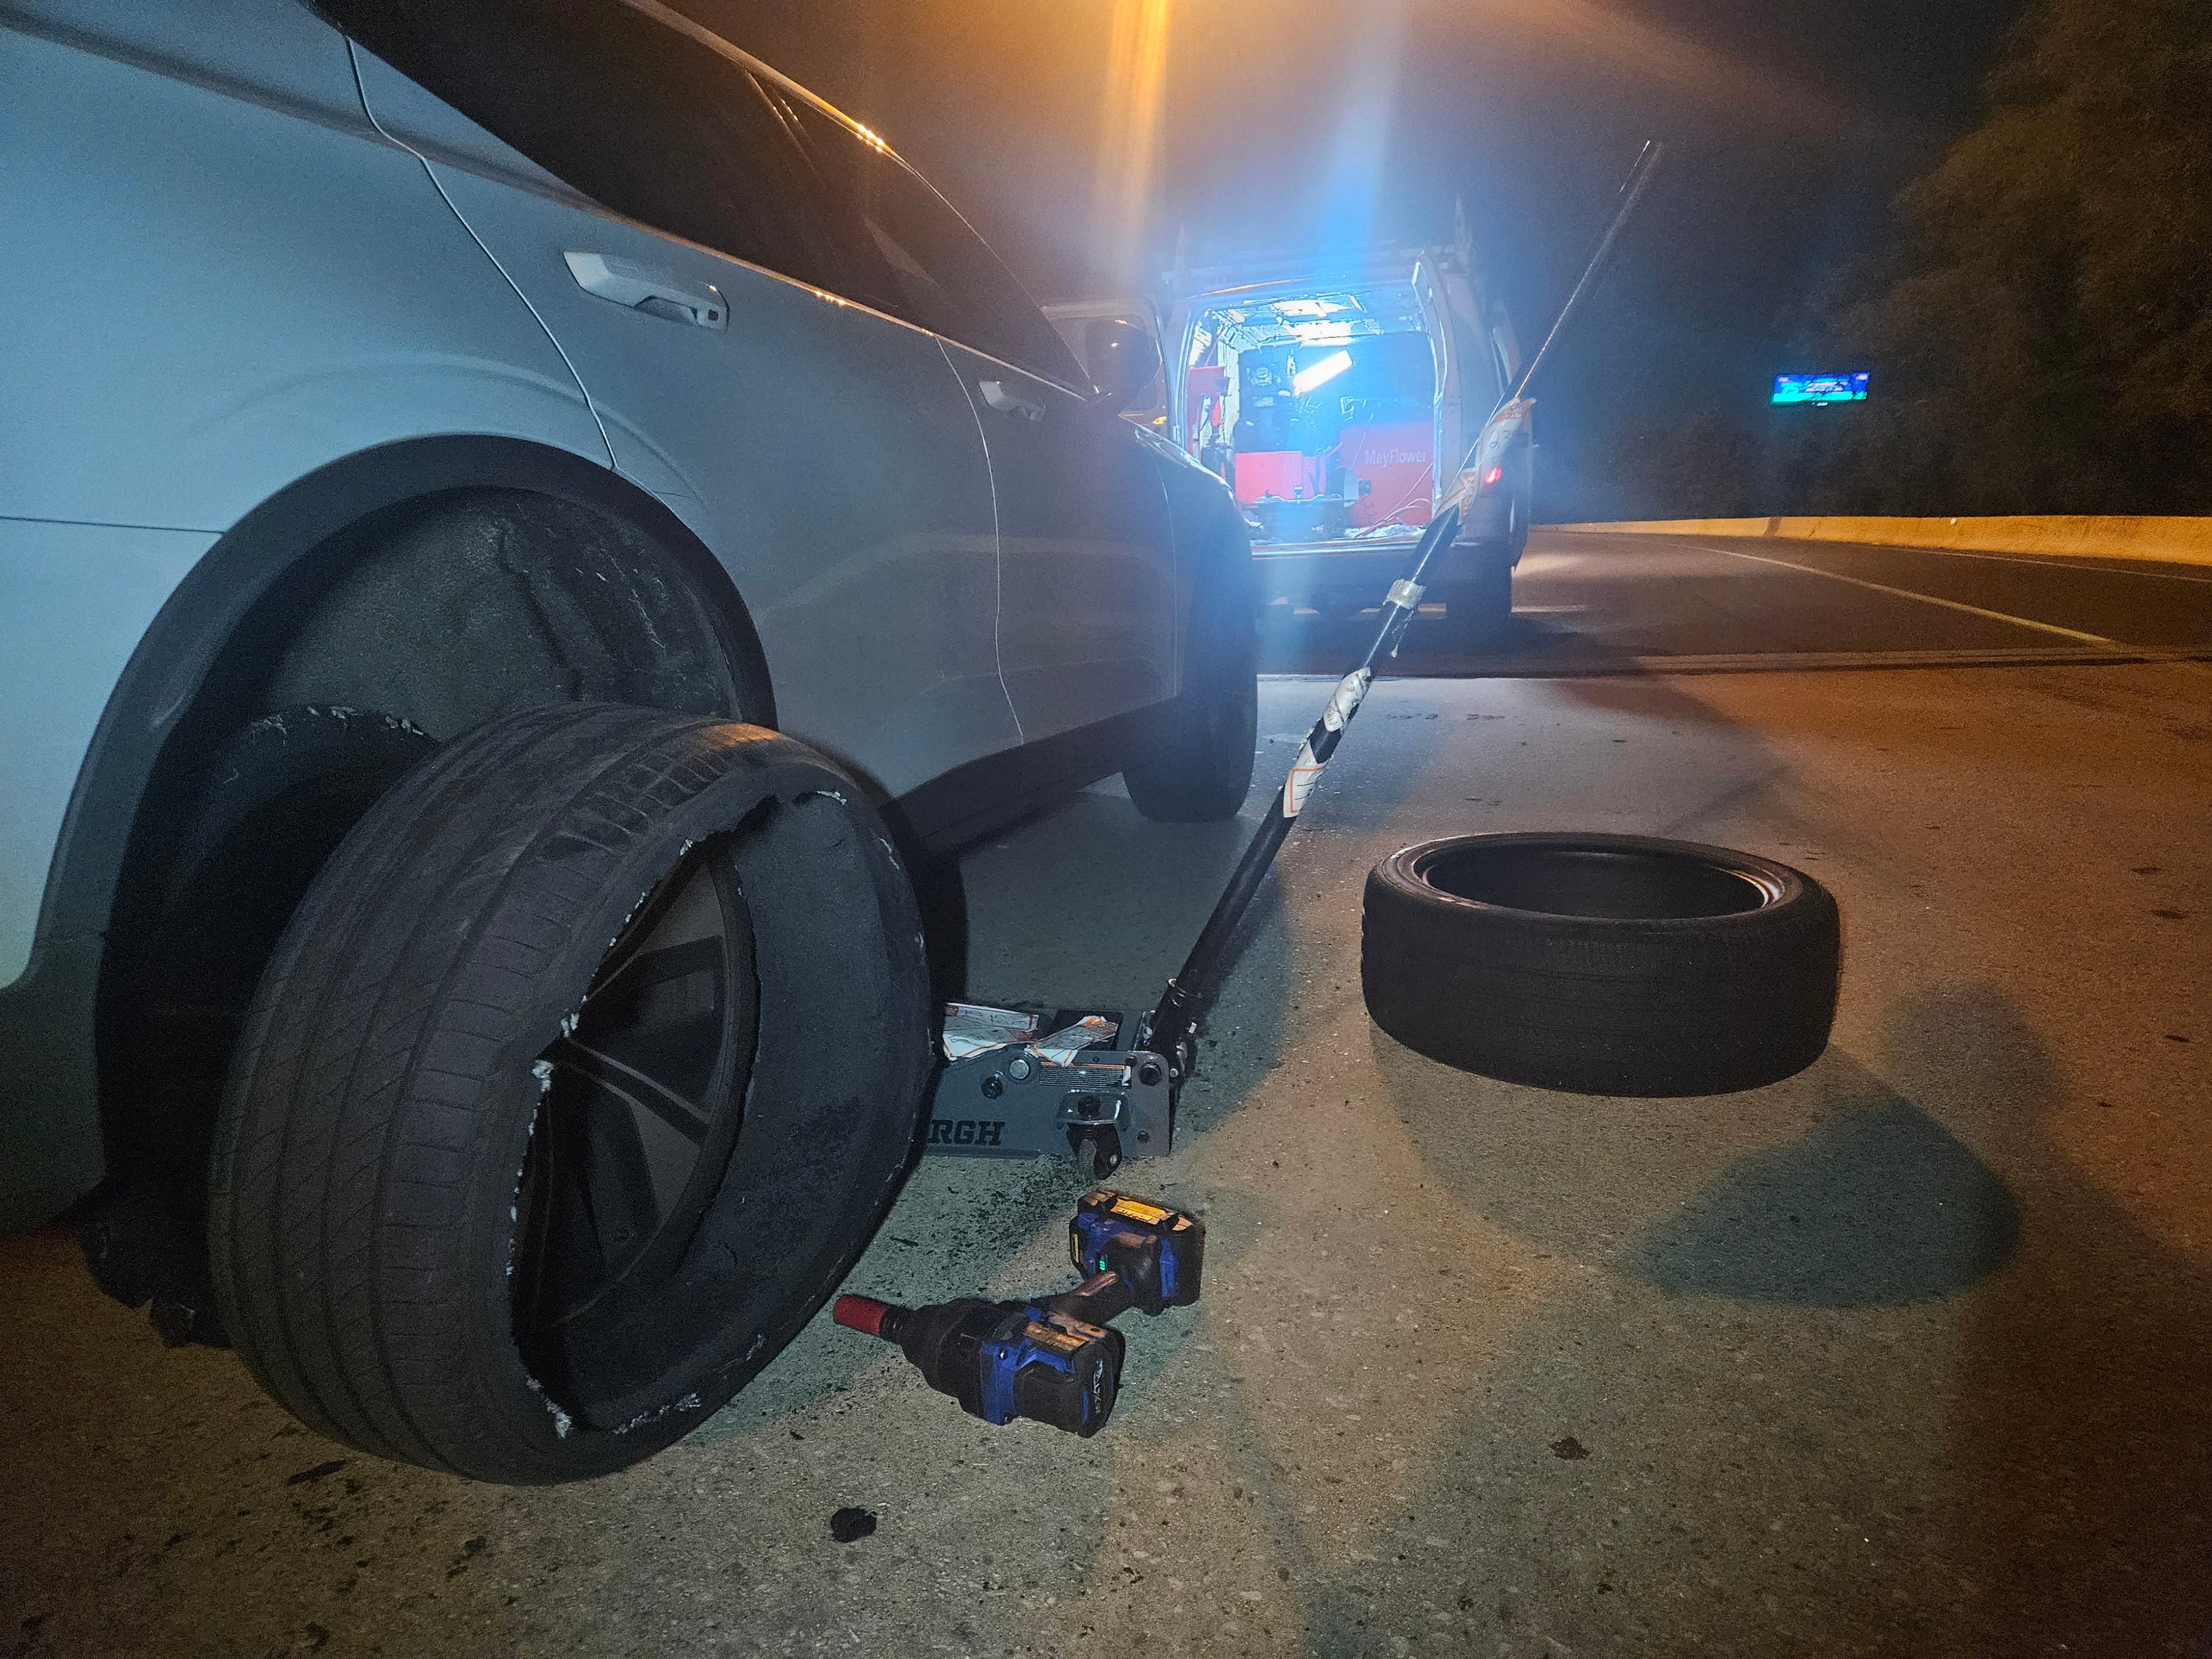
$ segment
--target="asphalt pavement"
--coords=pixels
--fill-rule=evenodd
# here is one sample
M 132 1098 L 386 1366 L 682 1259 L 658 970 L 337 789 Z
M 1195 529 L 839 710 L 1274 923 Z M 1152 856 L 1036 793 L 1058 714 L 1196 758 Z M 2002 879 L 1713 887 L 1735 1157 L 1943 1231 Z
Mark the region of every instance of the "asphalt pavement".
M 1474 655 L 1449 647 L 1439 607 L 1430 607 L 1412 626 L 1396 673 L 1540 676 L 2142 661 L 2174 654 L 2212 654 L 2212 568 L 1765 539 L 1535 532 L 1515 575 L 1513 627 L 1496 647 Z M 1265 666 L 1276 672 L 1335 673 L 1372 632 L 1376 613 L 1334 623 L 1279 603 L 1270 611 Z
M 1126 1168 L 1120 1184 L 1202 1211 L 1210 1228 L 1205 1301 L 1130 1328 L 1122 1403 L 1095 1440 L 966 1419 L 886 1348 L 818 1321 L 712 1425 L 639 1470 L 579 1487 L 513 1492 L 450 1481 L 334 1448 L 288 1422 L 223 1352 L 161 1350 L 139 1317 L 101 1299 L 56 1233 L 0 1244 L 0 1653 L 54 1655 L 1241 1654 L 2206 1656 L 2212 1628 L 2212 573 L 1839 547 L 1559 535 L 1531 545 L 1509 648 L 1481 661 L 1440 655 L 1431 619 L 1373 694 L 1283 852 L 1212 1021 L 1173 1157 Z M 1842 1003 L 1830 1052 L 1801 1077 L 1735 1097 L 1661 1102 L 1553 1095 L 1449 1071 L 1376 1032 L 1358 996 L 1359 884 L 1378 857 L 1431 835 L 1521 828 L 1632 830 L 1739 845 L 1811 871 L 1838 896 L 1846 930 Z M 1111 783 L 975 848 L 964 861 L 972 990 L 1074 1001 L 1141 999 L 1172 969 L 1328 684 L 1359 629 L 1291 616 L 1270 624 L 1257 782 L 1241 824 L 1155 826 Z M 1076 1177 L 1064 1164 L 926 1161 L 850 1284 L 902 1301 L 1059 1288 Z M 868 1510 L 874 1531 L 837 1543 L 830 1516 Z

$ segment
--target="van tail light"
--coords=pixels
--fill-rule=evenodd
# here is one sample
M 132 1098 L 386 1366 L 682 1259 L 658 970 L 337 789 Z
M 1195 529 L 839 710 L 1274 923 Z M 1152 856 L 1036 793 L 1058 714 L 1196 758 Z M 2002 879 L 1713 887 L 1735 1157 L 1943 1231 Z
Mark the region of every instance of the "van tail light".
M 1481 487 L 1486 489 L 1495 486 L 1502 480 L 1503 473 L 1502 465 L 1493 465 L 1481 477 Z

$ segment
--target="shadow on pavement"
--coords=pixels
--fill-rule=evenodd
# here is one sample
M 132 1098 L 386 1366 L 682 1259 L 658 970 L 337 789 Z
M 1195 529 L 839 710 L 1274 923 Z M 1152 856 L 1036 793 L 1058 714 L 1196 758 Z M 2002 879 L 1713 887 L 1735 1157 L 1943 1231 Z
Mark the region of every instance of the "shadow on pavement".
M 2063 1101 L 2062 1080 L 2041 1039 L 2004 995 L 1982 986 L 1907 1000 L 1886 1022 L 1888 1069 L 1936 1068 L 1952 1084 L 1946 1115 L 1989 1125 L 1978 1135 L 2023 1197 L 2023 1247 L 2013 1265 L 1963 1304 L 1946 1395 L 1943 1555 L 1957 1578 L 1962 1651 L 2212 1655 L 2212 1274 L 2142 1225 L 2118 1195 L 2089 1179 L 2052 1139 L 2051 1119 Z
M 1741 1096 L 1679 1102 L 1586 1100 L 1455 1075 L 1376 1036 L 1376 1061 L 1400 1117 L 1437 1176 L 1486 1221 L 1583 1265 L 1468 1376 L 1456 1414 L 1435 1428 L 1421 1486 L 1401 1495 L 1404 1531 L 1449 1540 L 1449 1571 L 1424 1567 L 1416 1551 L 1331 1572 L 1310 1593 L 1308 1653 L 1344 1655 L 1425 1635 L 1417 1607 L 1439 1601 L 1492 1627 L 1503 1651 L 2183 1655 L 2212 1652 L 2212 1275 L 2156 1237 L 2063 1155 L 2047 1128 L 2063 1085 L 2045 1042 L 2002 993 L 1976 984 L 1905 1000 L 1882 1020 L 1881 1077 L 1834 1050 L 1801 1078 Z
M 1920 1109 L 1868 1079 L 1868 1096 L 1836 1102 L 1802 1139 L 1744 1160 L 1641 1239 L 1619 1265 L 1665 1292 L 1841 1309 L 1911 1302 L 1963 1291 L 1996 1270 L 2012 1254 L 2019 1235 L 2019 1209 L 2007 1187 L 1968 1147 Z
M 1531 675 L 1554 672 L 1585 673 L 1645 673 L 1632 656 L 1598 639 L 1544 617 L 1516 614 L 1495 646 L 1472 651 L 1452 641 L 1443 616 L 1421 613 L 1410 624 L 1397 657 L 1381 666 L 1381 677 Z M 1381 626 L 1379 610 L 1332 622 L 1309 611 L 1285 617 L 1279 609 L 1263 615 L 1259 660 L 1261 673 L 1339 676 L 1359 659 Z

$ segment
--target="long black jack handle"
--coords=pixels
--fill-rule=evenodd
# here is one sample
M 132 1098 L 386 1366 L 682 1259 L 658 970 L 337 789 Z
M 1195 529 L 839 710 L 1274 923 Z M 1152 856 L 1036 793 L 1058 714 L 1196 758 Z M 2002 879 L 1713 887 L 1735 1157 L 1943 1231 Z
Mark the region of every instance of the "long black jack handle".
M 1157 1007 L 1145 1018 L 1138 1047 L 1166 1059 L 1176 1087 L 1190 1076 L 1195 1062 L 1195 1029 L 1218 995 L 1229 944 L 1316 781 L 1371 684 L 1376 663 L 1394 655 L 1421 600 L 1423 577 L 1433 556 L 1456 533 L 1461 514 L 1455 504 L 1431 522 L 1416 548 L 1412 569 L 1389 589 L 1377 634 L 1359 665 L 1340 679 L 1323 712 L 1305 737 L 1281 788 L 1251 839 L 1183 964 L 1167 986 Z
M 1598 283 L 1620 236 L 1660 169 L 1667 154 L 1666 146 L 1656 139 L 1646 141 L 1618 191 L 1614 211 L 1585 264 L 1582 273 L 1535 354 L 1528 361 L 1518 382 L 1503 394 L 1492 416 L 1525 397 L 1533 381 L 1549 359 L 1554 346 Z M 1465 466 L 1473 465 L 1475 451 L 1470 449 Z
M 1171 1091 L 1178 1091 L 1195 1066 L 1195 1029 L 1217 997 L 1229 944 L 1310 791 L 1371 684 L 1376 662 L 1394 655 L 1421 599 L 1422 579 L 1434 553 L 1457 533 L 1460 509 L 1454 502 L 1432 520 L 1417 547 L 1413 569 L 1390 589 L 1376 637 L 1360 665 L 1340 682 L 1327 708 L 1304 742 L 1284 786 L 1249 845 L 1182 968 L 1169 983 L 1157 1007 L 1144 1018 L 1137 1047 L 1167 1060 Z M 1644 144 L 1618 192 L 1613 213 L 1555 322 L 1516 386 L 1502 399 L 1495 414 L 1524 396 L 1561 334 L 1597 283 L 1626 224 L 1644 195 L 1665 155 L 1664 147 L 1655 141 Z

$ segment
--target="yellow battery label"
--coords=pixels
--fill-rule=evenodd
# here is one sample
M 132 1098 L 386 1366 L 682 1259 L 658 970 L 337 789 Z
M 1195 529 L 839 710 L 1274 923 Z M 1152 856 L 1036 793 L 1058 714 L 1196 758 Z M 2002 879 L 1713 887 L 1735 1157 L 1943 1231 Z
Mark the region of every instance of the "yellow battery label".
M 1072 1358 L 1085 1346 L 1083 1338 L 1031 1321 L 1026 1327 L 1026 1336 L 1034 1343 L 1066 1358 Z
M 1121 1194 L 1111 1206 L 1109 1213 L 1125 1216 L 1148 1224 L 1157 1224 L 1166 1220 L 1173 1212 Z

